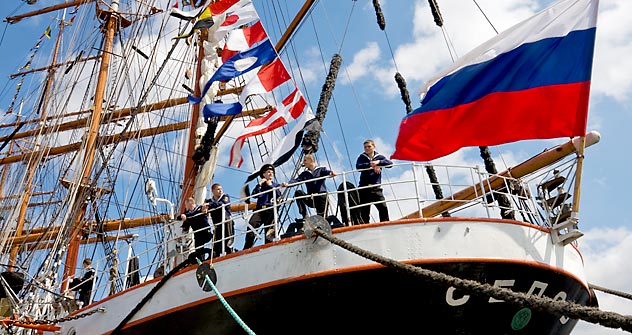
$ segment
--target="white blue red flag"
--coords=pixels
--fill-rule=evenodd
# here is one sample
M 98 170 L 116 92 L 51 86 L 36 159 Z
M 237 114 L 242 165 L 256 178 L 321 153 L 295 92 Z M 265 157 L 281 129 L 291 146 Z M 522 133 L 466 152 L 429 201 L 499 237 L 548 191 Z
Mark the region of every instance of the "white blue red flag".
M 275 88 L 286 82 L 291 78 L 280 58 L 277 57 L 275 60 L 259 68 L 256 75 L 249 79 L 244 86 L 238 102 L 230 103 L 216 103 L 206 104 L 203 109 L 203 113 L 205 117 L 235 115 L 241 113 L 246 104 L 246 100 L 248 96 L 270 92 Z
M 188 99 L 191 103 L 196 104 L 200 103 L 202 99 L 207 93 L 214 81 L 223 81 L 235 78 L 273 60 L 277 57 L 277 54 L 269 39 L 265 40 L 265 41 L 249 50 L 245 51 L 234 56 L 226 62 L 221 65 L 205 85 L 199 97 L 189 95 Z
M 421 106 L 405 117 L 401 123 L 394 153 L 391 157 L 395 159 L 419 161 L 427 161 L 447 155 L 463 147 L 496 145 L 520 140 L 580 136 L 585 136 L 598 6 L 598 0 L 562 0 L 484 43 L 427 82 L 421 90 Z

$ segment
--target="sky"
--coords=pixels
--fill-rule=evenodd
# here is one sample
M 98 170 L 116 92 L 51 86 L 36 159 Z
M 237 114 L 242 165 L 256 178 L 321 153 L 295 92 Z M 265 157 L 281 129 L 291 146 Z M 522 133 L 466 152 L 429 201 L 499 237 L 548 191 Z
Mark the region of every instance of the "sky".
M 398 70 L 407 81 L 413 108 L 419 107 L 418 92 L 425 80 L 495 34 L 532 15 L 554 2 L 547 0 L 437 0 L 444 19 L 444 30 L 435 26 L 426 0 L 381 0 L 380 4 L 385 16 L 386 31 L 379 30 L 370 0 L 320 0 L 283 53 L 284 57 L 298 59 L 297 63 L 291 63 L 293 77 L 297 80 L 311 107 L 315 111 L 331 57 L 336 53 L 342 54 L 343 63 L 324 124 L 323 142 L 329 151 L 322 150 L 316 157 L 336 171 L 350 170 L 366 139 L 371 138 L 376 141 L 377 151 L 387 156 L 393 153 L 399 124 L 406 112 L 393 77 Z M 597 130 L 601 135 L 601 141 L 585 151 L 580 208 L 580 228 L 586 235 L 577 241 L 585 262 L 588 283 L 619 291 L 632 293 L 632 272 L 626 270 L 632 250 L 632 219 L 621 210 L 629 205 L 630 178 L 626 174 L 631 163 L 628 130 L 632 120 L 632 47 L 632 25 L 628 19 L 632 12 L 632 2 L 628 0 L 601 0 L 598 20 L 588 124 L 588 130 Z M 13 49 L 28 50 L 41 33 L 42 20 L 50 19 L 45 17 L 17 27 L 3 23 L 0 27 L 0 59 L 4 65 L 0 69 L 0 109 L 6 110 L 7 97 L 11 95 L 13 82 L 8 82 L 8 75 L 23 65 L 25 55 Z M 564 143 L 566 138 L 521 142 L 489 147 L 500 171 L 557 144 Z M 301 4 L 293 0 L 275 2 L 289 14 L 281 19 L 272 15 L 273 3 L 254 0 L 268 34 L 275 42 Z M 438 164 L 482 164 L 476 148 L 466 148 L 432 162 Z M 597 291 L 601 309 L 628 315 L 632 315 L 632 302 Z M 580 321 L 573 335 L 612 335 L 624 332 Z M 1 18 L 31 9 L 20 0 L 5 0 L 0 11 Z M 249 172 L 248 166 L 239 171 L 225 167 L 226 157 L 222 155 L 216 175 L 226 180 L 237 172 L 243 181 Z M 58 3 L 51 0 L 41 0 L 40 4 Z

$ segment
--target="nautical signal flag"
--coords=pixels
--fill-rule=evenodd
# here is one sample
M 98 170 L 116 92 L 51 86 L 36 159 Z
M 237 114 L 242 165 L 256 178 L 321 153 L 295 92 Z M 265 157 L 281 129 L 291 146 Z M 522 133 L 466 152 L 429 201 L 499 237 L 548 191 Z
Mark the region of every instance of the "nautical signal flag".
M 193 34 L 197 30 L 209 28 L 213 26 L 215 22 L 213 18 L 212 13 L 210 7 L 206 7 L 197 17 L 197 19 L 193 26 L 189 32 L 172 38 L 177 39 L 187 38 Z M 170 15 L 178 17 L 172 13 L 174 13 L 176 9 L 174 9 Z
M 291 130 L 282 138 L 280 142 L 275 145 L 273 150 L 263 163 L 266 164 L 272 164 L 275 168 L 287 162 L 300 146 L 305 131 L 320 131 L 321 126 L 310 107 L 308 105 L 307 108 L 303 113 L 296 121 Z M 260 175 L 258 170 L 252 173 L 246 180 L 239 194 L 245 194 L 241 197 L 246 197 L 247 192 L 245 192 L 248 183 L 255 179 Z
M 51 37 L 51 28 L 52 27 L 48 26 L 45 31 L 42 37 L 44 36 L 48 38 L 49 40 Z
M 276 52 L 269 39 L 265 40 L 265 41 L 249 50 L 245 51 L 234 56 L 226 62 L 222 64 L 207 82 L 204 87 L 200 96 L 196 97 L 191 95 L 188 98 L 191 103 L 196 104 L 200 103 L 202 99 L 207 93 L 214 81 L 223 81 L 235 78 L 258 67 L 271 61 L 277 57 Z
M 253 4 L 249 1 L 242 7 L 238 8 L 238 4 L 233 6 L 228 10 L 226 12 L 226 18 L 213 34 L 214 41 L 219 41 L 224 38 L 227 34 L 233 30 L 238 28 L 243 25 L 250 23 L 259 19 L 258 14 Z
M 281 127 L 298 118 L 304 112 L 307 103 L 297 87 L 293 92 L 282 101 L 282 104 L 278 104 L 276 108 L 263 117 L 252 120 L 243 130 L 234 143 L 230 152 L 230 157 L 229 166 L 240 167 L 243 162 L 243 160 L 240 152 L 247 138 L 269 132 Z
M 258 71 L 256 76 L 247 81 L 240 95 L 239 100 L 243 106 L 245 105 L 245 101 L 248 96 L 256 94 L 260 94 L 270 92 L 275 88 L 288 81 L 291 77 L 280 58 L 277 57 L 273 62 L 261 67 Z
M 402 160 L 427 161 L 447 155 L 465 146 L 482 146 L 495 145 L 527 139 L 540 139 L 579 136 L 585 136 L 598 6 L 598 0 L 562 0 L 500 34 L 468 53 L 447 69 L 441 72 L 428 81 L 421 90 L 421 106 L 405 117 L 401 122 L 395 152 L 391 157 Z
M 252 47 L 253 45 L 262 41 L 268 37 L 260 21 L 257 21 L 256 23 L 249 27 L 234 30 L 229 33 L 221 54 L 222 62 L 225 62 L 233 56 Z
M 248 80 L 244 86 L 238 102 L 230 103 L 216 103 L 206 104 L 203 109 L 203 114 L 206 119 L 215 116 L 219 116 L 236 115 L 242 112 L 245 106 L 245 102 L 248 96 L 255 94 L 260 94 L 269 92 L 286 82 L 291 78 L 280 58 L 277 57 L 275 60 L 268 64 L 259 68 L 256 75 Z

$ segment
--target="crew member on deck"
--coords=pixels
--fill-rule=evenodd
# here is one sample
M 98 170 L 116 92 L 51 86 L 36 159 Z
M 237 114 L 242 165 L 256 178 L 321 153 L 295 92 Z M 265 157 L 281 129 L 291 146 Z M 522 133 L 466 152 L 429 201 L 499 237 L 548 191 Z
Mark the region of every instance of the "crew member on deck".
M 214 183 L 211 187 L 212 197 L 206 201 L 210 211 L 210 215 L 214 225 L 214 232 L 213 257 L 218 257 L 224 252 L 231 253 L 233 244 L 234 232 L 234 224 L 231 218 L 230 200 L 229 195 L 223 193 L 223 187 L 218 183 Z
M 181 227 L 184 233 L 188 232 L 190 227 L 194 232 L 194 243 L 196 252 L 201 253 L 205 252 L 201 248 L 212 239 L 212 234 L 210 225 L 208 221 L 207 209 L 206 206 L 200 206 L 196 205 L 195 198 L 190 197 L 185 200 L 185 212 L 179 216 L 183 222 Z
M 91 267 L 92 261 L 90 258 L 85 258 L 82 263 L 84 268 L 85 272 L 82 278 L 73 278 L 70 284 L 71 290 L 78 291 L 79 299 L 82 303 L 82 307 L 89 305 L 92 294 L 93 287 L 95 275 L 95 269 Z
M 279 188 L 281 185 L 273 180 L 275 172 L 273 164 L 264 164 L 261 168 L 259 173 L 262 178 L 254 189 L 252 194 L 259 194 L 254 197 L 257 197 L 256 211 L 249 220 L 249 225 L 256 229 L 263 225 L 266 243 L 272 241 L 267 236 L 274 219 L 274 211 L 273 206 L 275 197 L 277 201 L 280 201 L 281 195 Z M 255 238 L 255 234 L 249 226 L 248 231 L 245 237 L 244 249 L 248 249 L 254 245 Z M 276 189 L 275 192 L 271 190 Z
M 360 204 L 368 204 L 360 208 L 360 212 L 362 223 L 369 223 L 370 215 L 370 203 L 377 202 L 373 205 L 378 209 L 380 222 L 389 221 L 389 214 L 381 186 L 381 177 L 382 167 L 390 167 L 393 163 L 384 156 L 375 151 L 375 144 L 372 139 L 364 141 L 364 152 L 358 158 L 356 164 L 356 169 L 360 170 L 365 169 L 360 172 L 359 188 Z
M 283 182 L 281 186 L 286 187 L 290 184 L 305 181 L 305 185 L 307 192 L 307 194 L 301 189 L 296 190 L 294 194 L 296 201 L 299 211 L 303 219 L 307 216 L 307 207 L 314 208 L 316 209 L 317 214 L 325 218 L 327 210 L 327 189 L 325 183 L 325 179 L 316 179 L 319 178 L 329 176 L 336 176 L 336 173 L 324 167 L 317 167 L 316 164 L 314 154 L 305 154 L 302 164 L 306 169 L 295 178 L 292 179 L 288 182 Z M 311 195 L 311 197 L 305 198 L 299 198 L 307 195 Z

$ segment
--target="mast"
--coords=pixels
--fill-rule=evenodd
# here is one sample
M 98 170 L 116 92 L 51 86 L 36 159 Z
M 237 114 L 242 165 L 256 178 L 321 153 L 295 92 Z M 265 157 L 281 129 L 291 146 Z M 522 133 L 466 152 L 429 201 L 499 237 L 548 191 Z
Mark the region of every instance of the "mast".
M 16 237 L 21 236 L 26 216 L 28 206 L 30 201 L 35 173 L 35 168 L 38 166 L 39 160 L 34 156 L 28 161 L 26 179 L 24 189 L 24 196 L 21 201 L 17 220 L 16 233 Z M 40 120 L 44 121 L 47 117 L 48 100 L 50 92 L 51 86 L 53 82 L 55 74 L 55 67 L 65 23 L 65 12 L 59 24 L 59 31 L 54 48 L 51 67 L 48 70 L 48 74 L 43 93 L 41 98 L 41 102 L 39 110 L 40 114 Z M 19 250 L 19 246 L 15 246 L 11 248 L 9 260 L 10 269 L 16 263 L 17 255 Z
M 195 125 L 192 121 L 191 129 L 189 135 L 187 154 L 187 159 L 184 172 L 184 180 L 182 188 L 182 194 L 184 198 L 194 194 L 193 193 L 195 186 L 194 184 L 197 176 L 198 170 L 192 159 L 195 149 Z M 303 5 L 290 24 L 280 39 L 275 46 L 277 53 L 281 51 L 306 15 L 311 7 L 317 1 L 313 0 L 306 0 Z M 220 139 L 228 129 L 228 127 L 234 118 L 228 118 L 217 133 L 212 144 L 217 145 Z M 204 59 L 203 41 L 207 39 L 208 29 L 201 30 L 198 51 L 198 60 Z M 198 121 L 200 104 L 195 104 L 192 108 L 192 116 L 191 120 Z M 199 60 L 196 70 L 196 83 L 198 83 L 201 76 L 201 62 Z M 195 84 L 194 93 L 198 97 L 201 93 L 199 84 Z M 183 211 L 184 207 L 183 201 L 180 210 Z
M 94 108 L 87 135 L 81 182 L 83 184 L 90 185 L 90 179 L 94 158 L 103 108 L 102 106 L 104 97 L 108 72 L 116 29 L 118 25 L 118 15 L 119 0 L 112 0 L 108 10 L 100 10 L 97 5 L 97 15 L 105 20 L 105 38 L 100 67 L 98 75 L 94 100 Z M 89 195 L 90 189 L 82 186 L 77 193 L 75 201 L 76 215 L 72 215 L 76 220 L 71 228 L 70 241 L 67 252 L 62 283 L 61 291 L 67 291 L 69 284 L 69 277 L 74 276 L 79 252 L 80 242 L 80 232 L 82 227 L 81 223 L 85 214 L 87 205 L 85 201 Z

